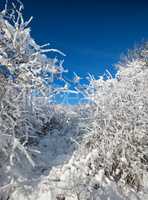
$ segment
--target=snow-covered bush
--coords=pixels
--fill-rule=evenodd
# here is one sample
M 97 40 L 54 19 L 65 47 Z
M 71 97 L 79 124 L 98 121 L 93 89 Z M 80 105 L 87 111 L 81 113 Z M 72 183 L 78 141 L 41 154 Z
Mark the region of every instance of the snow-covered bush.
M 96 174 L 103 169 L 104 173 L 110 180 L 115 181 L 120 188 L 124 195 L 126 195 L 126 188 L 133 188 L 136 192 L 140 191 L 144 191 L 145 187 L 144 179 L 147 173 L 148 167 L 148 109 L 148 68 L 147 57 L 148 59 L 147 42 L 141 48 L 132 51 L 134 52 L 128 56 L 121 62 L 117 66 L 119 71 L 114 79 L 108 71 L 106 75 L 108 79 L 101 77 L 97 80 L 92 78 L 86 92 L 93 103 L 90 105 L 89 110 L 93 112 L 90 118 L 90 124 L 86 123 L 89 129 L 89 133 L 84 138 L 85 145 L 82 145 L 81 148 L 84 148 L 83 152 L 90 152 L 96 149 L 96 155 L 94 160 L 90 160 L 89 166 L 95 175 Z

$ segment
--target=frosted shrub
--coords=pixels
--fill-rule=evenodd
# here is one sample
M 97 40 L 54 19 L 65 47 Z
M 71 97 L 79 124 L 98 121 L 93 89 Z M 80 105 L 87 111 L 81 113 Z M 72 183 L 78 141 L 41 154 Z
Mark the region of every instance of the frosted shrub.
M 91 122 L 89 125 L 89 134 L 84 140 L 85 146 L 90 152 L 95 148 L 97 152 L 97 155 L 93 161 L 88 165 L 96 173 L 103 168 L 104 174 L 111 180 L 115 181 L 125 195 L 124 189 L 129 186 L 136 191 L 140 191 L 144 189 L 144 185 L 143 178 L 147 172 L 148 168 L 148 149 L 147 145 L 148 133 L 148 72 L 147 58 L 148 54 L 146 43 L 139 49 L 133 51 L 133 57 L 127 58 L 122 62 L 118 64 L 118 72 L 115 78 L 111 78 L 111 74 L 107 73 L 108 78 L 106 81 L 103 76 L 97 80 L 91 79 L 87 92 L 90 98 L 93 102 L 89 109 L 94 111 L 90 118 Z

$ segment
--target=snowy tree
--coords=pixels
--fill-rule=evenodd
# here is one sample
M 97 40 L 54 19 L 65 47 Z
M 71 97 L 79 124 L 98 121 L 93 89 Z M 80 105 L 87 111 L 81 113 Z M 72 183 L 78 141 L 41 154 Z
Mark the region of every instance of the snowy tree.
M 30 29 L 28 26 L 32 20 L 32 16 L 28 21 L 24 21 L 22 13 L 23 9 L 22 3 L 18 1 L 16 5 L 12 3 L 12 8 L 9 8 L 7 3 L 4 10 L 0 12 L 0 180 L 0 188 L 1 194 L 10 186 L 13 181 L 14 177 L 19 177 L 16 165 L 24 164 L 23 161 L 23 155 L 33 167 L 35 165 L 27 150 L 27 144 L 31 139 L 40 127 L 40 129 L 47 117 L 38 105 L 34 105 L 32 98 L 39 96 L 48 99 L 46 102 L 47 106 L 50 100 L 58 90 L 58 88 L 54 89 L 52 86 L 55 77 L 61 77 L 64 70 L 61 62 L 56 59 L 51 59 L 46 56 L 46 52 L 54 52 L 64 56 L 63 53 L 55 49 L 45 48 L 49 44 L 40 46 L 33 40 L 30 34 Z M 37 116 L 39 112 L 41 116 Z M 38 123 L 38 127 L 34 125 Z

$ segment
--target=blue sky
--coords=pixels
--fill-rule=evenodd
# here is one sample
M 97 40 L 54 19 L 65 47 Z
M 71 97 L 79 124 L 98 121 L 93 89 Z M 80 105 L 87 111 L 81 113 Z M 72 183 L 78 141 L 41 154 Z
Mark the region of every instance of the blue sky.
M 32 30 L 32 35 L 41 45 L 50 41 L 51 47 L 57 48 L 64 52 L 67 56 L 65 58 L 65 68 L 69 69 L 70 72 L 74 71 L 84 77 L 89 72 L 96 75 L 96 76 L 102 74 L 106 68 L 113 72 L 114 72 L 113 66 L 120 58 L 121 53 L 126 52 L 128 48 L 132 48 L 137 43 L 148 38 L 148 1 L 146 0 L 104 0 L 22 0 L 25 7 L 24 15 L 27 17 L 33 16 L 34 18 L 31 24 Z M 5 0 L 0 0 L 1 7 L 3 7 Z

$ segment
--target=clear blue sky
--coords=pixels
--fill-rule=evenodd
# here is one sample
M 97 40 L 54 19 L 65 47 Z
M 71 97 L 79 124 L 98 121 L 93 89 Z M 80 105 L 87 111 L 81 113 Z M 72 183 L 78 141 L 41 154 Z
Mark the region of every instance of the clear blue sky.
M 121 53 L 126 52 L 128 48 L 132 48 L 137 43 L 148 38 L 148 0 L 138 0 L 140 1 L 132 0 L 87 0 L 22 0 L 25 7 L 24 15 L 27 17 L 33 16 L 34 18 L 31 24 L 32 30 L 32 34 L 36 41 L 42 44 L 49 42 L 51 43 L 51 47 L 57 48 L 61 50 L 67 55 L 65 58 L 65 68 L 68 68 L 70 72 L 74 71 L 84 77 L 89 72 L 98 75 L 102 74 L 107 67 L 113 73 L 113 65 L 119 61 Z M 0 0 L 1 9 L 4 4 L 5 0 Z

